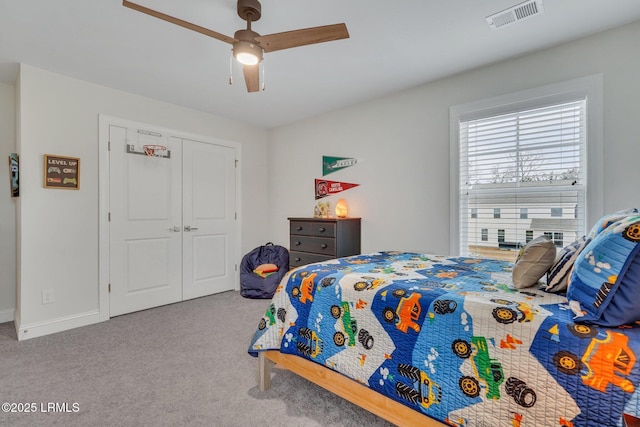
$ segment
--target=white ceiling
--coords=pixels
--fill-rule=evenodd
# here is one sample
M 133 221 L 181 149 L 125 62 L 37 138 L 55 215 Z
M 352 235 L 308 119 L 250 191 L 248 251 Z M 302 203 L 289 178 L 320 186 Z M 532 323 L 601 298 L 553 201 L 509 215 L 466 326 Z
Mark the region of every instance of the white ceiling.
M 124 7 L 120 0 L 0 0 L 0 81 L 13 85 L 20 62 L 69 76 L 268 128 L 274 127 L 405 89 L 449 75 L 578 38 L 640 19 L 640 0 L 544 0 L 544 13 L 498 30 L 491 30 L 484 17 L 518 4 L 518 0 L 262 0 L 262 18 L 253 24 L 253 30 L 263 35 L 309 27 L 345 22 L 351 35 L 349 39 L 301 47 L 265 54 L 266 91 L 247 94 L 240 67 L 233 65 L 234 85 L 229 85 L 230 45 Z M 133 0 L 138 3 L 230 36 L 246 23 L 236 14 L 236 0 Z

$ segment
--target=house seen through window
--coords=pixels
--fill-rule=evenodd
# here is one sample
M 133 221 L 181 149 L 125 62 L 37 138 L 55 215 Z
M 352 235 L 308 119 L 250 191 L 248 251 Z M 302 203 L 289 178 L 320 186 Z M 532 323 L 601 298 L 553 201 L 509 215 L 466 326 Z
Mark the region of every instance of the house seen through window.
M 457 178 L 459 219 L 457 234 L 460 255 L 483 256 L 514 261 L 521 246 L 540 236 L 548 236 L 559 247 L 569 244 L 584 234 L 586 202 L 587 98 L 584 93 L 570 93 L 562 95 L 527 99 L 499 106 L 452 113 L 457 121 L 457 147 L 458 174 Z

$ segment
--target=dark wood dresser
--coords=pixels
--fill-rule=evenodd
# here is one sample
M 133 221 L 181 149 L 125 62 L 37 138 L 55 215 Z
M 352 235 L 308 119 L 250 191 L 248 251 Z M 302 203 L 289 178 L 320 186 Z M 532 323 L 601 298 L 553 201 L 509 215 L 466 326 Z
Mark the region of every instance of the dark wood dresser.
M 290 267 L 292 268 L 311 263 L 323 261 L 335 258 L 360 254 L 361 248 L 361 218 L 287 218 L 290 222 Z

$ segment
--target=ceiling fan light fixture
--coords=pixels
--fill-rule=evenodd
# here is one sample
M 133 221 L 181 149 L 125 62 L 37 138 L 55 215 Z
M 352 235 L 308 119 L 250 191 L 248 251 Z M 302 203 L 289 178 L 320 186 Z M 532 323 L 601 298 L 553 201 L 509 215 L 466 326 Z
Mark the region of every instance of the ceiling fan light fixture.
M 263 52 L 261 47 L 254 43 L 246 41 L 240 41 L 233 43 L 233 54 L 236 59 L 239 62 L 244 65 L 255 65 L 262 61 L 263 57 Z
M 232 45 L 232 53 L 229 57 L 230 75 L 229 83 L 232 83 L 233 56 L 243 65 L 243 72 L 248 92 L 257 92 L 260 88 L 260 70 L 262 70 L 263 87 L 264 91 L 264 67 L 257 66 L 263 59 L 263 54 L 280 50 L 337 40 L 350 38 L 345 23 L 307 28 L 265 35 L 261 35 L 251 29 L 252 22 L 258 21 L 261 17 L 261 7 L 260 0 L 237 0 L 237 15 L 247 23 L 246 29 L 237 30 L 233 38 L 204 27 L 138 4 L 128 0 L 122 0 L 123 6 L 162 20 L 205 35 Z M 530 1 L 543 1 L 541 0 L 526 0 Z

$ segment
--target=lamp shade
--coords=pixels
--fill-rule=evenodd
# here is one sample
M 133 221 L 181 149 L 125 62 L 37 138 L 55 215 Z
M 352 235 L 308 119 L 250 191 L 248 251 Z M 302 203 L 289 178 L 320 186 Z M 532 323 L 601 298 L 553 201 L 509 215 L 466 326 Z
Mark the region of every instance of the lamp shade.
M 335 209 L 335 213 L 337 218 L 343 218 L 347 217 L 348 213 L 348 206 L 346 201 L 344 198 L 340 198 L 337 202 Z

